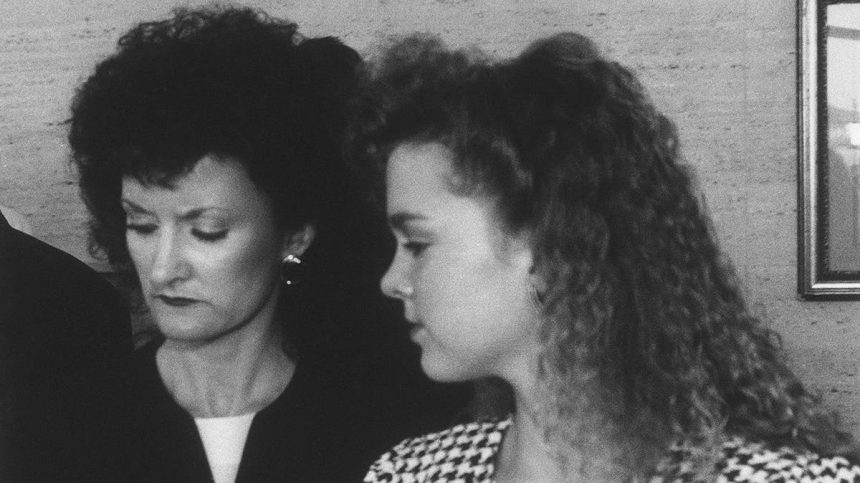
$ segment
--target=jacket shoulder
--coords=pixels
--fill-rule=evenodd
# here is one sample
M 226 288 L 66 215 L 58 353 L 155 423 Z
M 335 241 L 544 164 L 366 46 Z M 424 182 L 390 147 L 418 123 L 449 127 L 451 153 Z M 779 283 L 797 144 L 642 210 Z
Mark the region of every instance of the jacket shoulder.
M 786 447 L 772 448 L 760 443 L 752 443 L 739 438 L 735 438 L 724 444 L 719 482 L 774 481 L 805 481 L 825 483 L 860 482 L 860 467 L 849 462 L 846 458 L 839 456 L 822 456 L 812 452 L 798 450 Z
M 364 482 L 390 481 L 392 477 L 413 476 L 420 481 L 435 481 L 451 479 L 464 479 L 464 481 L 478 481 L 489 478 L 493 471 L 493 462 L 505 432 L 511 423 L 510 419 L 462 424 L 440 431 L 404 440 L 379 458 L 372 466 L 365 478 Z

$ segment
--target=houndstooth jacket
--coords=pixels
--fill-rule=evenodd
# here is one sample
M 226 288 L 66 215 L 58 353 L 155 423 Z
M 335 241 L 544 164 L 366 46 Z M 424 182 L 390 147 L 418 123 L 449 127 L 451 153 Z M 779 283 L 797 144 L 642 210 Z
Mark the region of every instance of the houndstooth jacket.
M 383 455 L 373 464 L 364 479 L 364 483 L 429 483 L 444 482 L 473 483 L 493 481 L 495 459 L 505 432 L 512 423 L 511 418 L 497 421 L 476 422 L 455 426 L 443 431 L 405 440 Z M 722 445 L 723 457 L 718 465 L 717 483 L 797 482 L 802 483 L 860 483 L 860 467 L 851 464 L 842 457 L 821 457 L 812 453 L 803 453 L 787 448 L 770 449 L 759 443 L 753 443 L 734 437 Z M 682 471 L 679 475 L 653 477 L 652 483 L 695 481 L 693 475 Z M 664 461 L 676 463 L 684 460 L 685 452 L 681 446 L 673 446 Z

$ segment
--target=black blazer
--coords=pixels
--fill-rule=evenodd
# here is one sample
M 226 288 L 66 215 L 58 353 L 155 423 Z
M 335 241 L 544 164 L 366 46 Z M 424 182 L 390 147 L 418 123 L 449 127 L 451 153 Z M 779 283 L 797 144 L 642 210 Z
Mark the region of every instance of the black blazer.
M 0 213 L 0 481 L 124 481 L 132 459 L 130 422 L 132 359 L 131 330 L 127 308 L 112 286 L 85 264 L 63 252 L 12 228 Z
M 361 481 L 370 463 L 380 453 L 403 435 L 388 421 L 366 404 L 369 400 L 344 381 L 342 375 L 315 364 L 304 364 L 300 362 L 288 387 L 276 400 L 256 414 L 249 431 L 236 481 L 240 483 L 299 482 L 340 483 Z M 139 476 L 140 481 L 153 482 L 171 481 L 187 483 L 211 482 L 212 478 L 202 443 L 192 417 L 175 402 L 162 383 L 155 361 L 156 350 L 160 344 L 156 342 L 139 349 L 136 361 L 141 392 L 139 396 L 141 428 L 136 432 L 144 446 L 140 451 L 146 458 L 147 470 Z
M 237 483 L 310 482 L 319 483 L 339 483 L 360 482 L 374 459 L 407 436 L 415 436 L 429 429 L 436 430 L 452 421 L 456 410 L 463 405 L 464 388 L 455 386 L 445 388 L 414 381 L 388 388 L 358 380 L 339 364 L 313 357 L 300 358 L 293 378 L 283 393 L 268 406 L 256 414 L 250 428 L 236 479 Z M 172 481 L 186 483 L 207 483 L 213 481 L 202 442 L 192 417 L 174 401 L 161 380 L 156 363 L 156 351 L 161 342 L 155 341 L 139 349 L 136 354 L 139 389 L 138 397 L 140 428 L 136 431 L 145 468 L 137 477 L 138 481 L 153 482 Z

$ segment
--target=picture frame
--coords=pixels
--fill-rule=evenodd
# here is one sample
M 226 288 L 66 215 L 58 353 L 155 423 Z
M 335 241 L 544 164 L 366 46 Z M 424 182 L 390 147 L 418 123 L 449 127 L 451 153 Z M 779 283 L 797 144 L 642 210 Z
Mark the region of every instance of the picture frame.
M 798 110 L 798 291 L 801 299 L 827 299 L 860 300 L 860 0 L 798 0 Z

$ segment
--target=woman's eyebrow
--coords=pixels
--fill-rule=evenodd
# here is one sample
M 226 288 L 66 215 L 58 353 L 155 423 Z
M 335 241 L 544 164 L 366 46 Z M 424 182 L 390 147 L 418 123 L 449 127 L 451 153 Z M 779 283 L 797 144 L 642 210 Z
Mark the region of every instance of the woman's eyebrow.
M 124 206 L 128 208 L 132 211 L 142 213 L 149 213 L 149 211 L 140 206 L 135 203 L 124 198 L 121 201 Z
M 202 207 L 193 209 L 181 214 L 179 218 L 183 220 L 192 220 L 198 218 L 202 216 L 208 212 L 215 212 L 222 213 L 226 210 L 220 207 L 213 206 L 209 207 Z
M 411 222 L 427 220 L 427 217 L 423 215 L 410 212 L 397 212 L 388 216 L 388 223 L 393 229 L 402 230 Z

